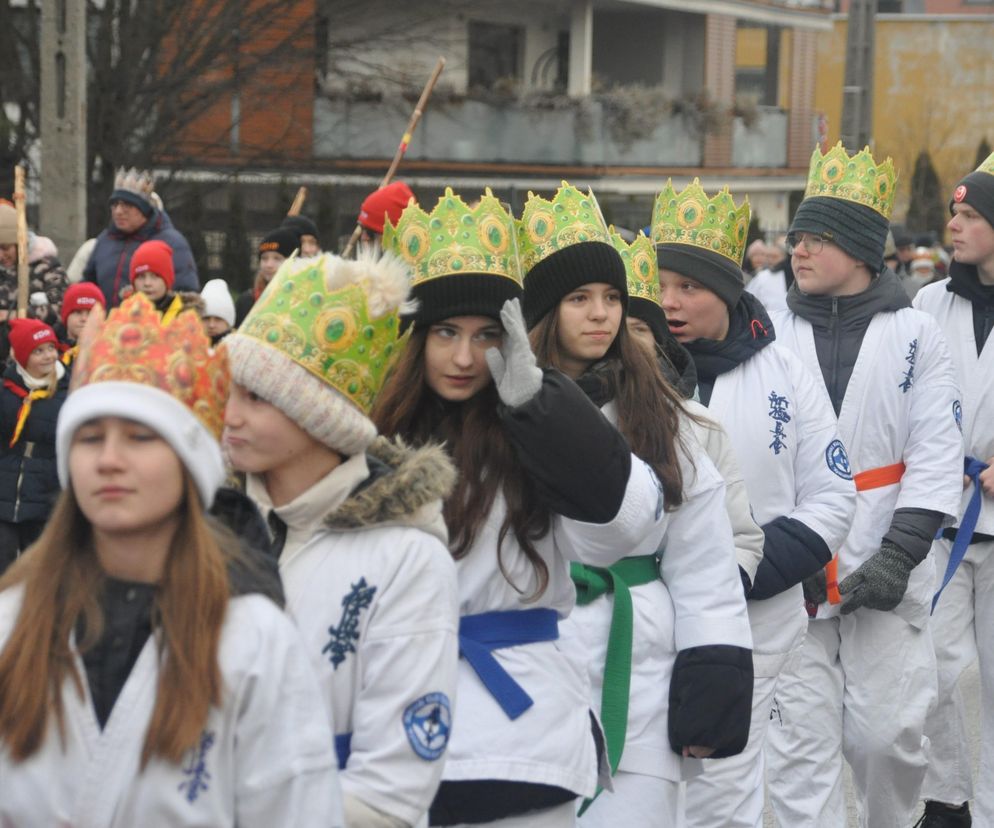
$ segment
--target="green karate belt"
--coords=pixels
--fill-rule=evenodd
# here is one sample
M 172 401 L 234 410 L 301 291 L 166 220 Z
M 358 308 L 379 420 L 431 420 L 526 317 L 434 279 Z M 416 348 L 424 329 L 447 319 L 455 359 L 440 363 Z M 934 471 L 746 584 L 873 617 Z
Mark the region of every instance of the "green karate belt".
M 605 662 L 601 703 L 601 720 L 605 735 L 607 753 L 612 776 L 617 770 L 625 746 L 630 692 L 633 633 L 633 610 L 630 588 L 650 583 L 659 579 L 659 560 L 656 554 L 624 558 L 606 569 L 572 562 L 570 573 L 577 591 L 577 604 L 583 606 L 609 593 L 615 594 Z M 599 787 L 593 798 L 585 801 L 578 815 L 582 815 L 600 792 Z

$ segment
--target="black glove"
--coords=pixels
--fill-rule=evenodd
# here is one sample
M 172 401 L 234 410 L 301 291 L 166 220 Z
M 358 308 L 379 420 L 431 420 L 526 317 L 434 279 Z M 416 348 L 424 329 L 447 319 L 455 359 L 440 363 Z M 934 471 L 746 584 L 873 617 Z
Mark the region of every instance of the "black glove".
M 894 610 L 904 597 L 911 572 L 918 563 L 907 551 L 884 539 L 879 550 L 839 584 L 839 594 L 845 598 L 841 607 L 841 614 L 848 614 L 861 607 L 883 611 Z
M 671 748 L 680 756 L 684 747 L 697 746 L 713 748 L 712 758 L 722 758 L 740 754 L 747 744 L 751 720 L 753 685 L 752 650 L 729 645 L 709 645 L 679 651 L 674 665 L 669 694 L 668 731 Z

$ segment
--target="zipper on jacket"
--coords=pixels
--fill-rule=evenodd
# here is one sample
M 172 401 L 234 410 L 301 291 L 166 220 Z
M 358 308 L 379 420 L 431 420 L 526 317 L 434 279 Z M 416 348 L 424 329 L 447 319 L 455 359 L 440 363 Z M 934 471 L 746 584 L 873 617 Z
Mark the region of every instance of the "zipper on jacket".
M 17 524 L 20 504 L 20 494 L 24 475 L 25 459 L 22 455 L 19 467 L 15 493 L 15 497 L 13 515 L 13 522 Z
M 832 336 L 831 394 L 833 404 L 836 408 L 836 415 L 841 409 L 842 400 L 839 394 L 838 384 L 839 380 L 839 346 L 840 334 L 838 322 L 838 297 L 832 297 L 832 309 L 829 324 L 829 330 Z

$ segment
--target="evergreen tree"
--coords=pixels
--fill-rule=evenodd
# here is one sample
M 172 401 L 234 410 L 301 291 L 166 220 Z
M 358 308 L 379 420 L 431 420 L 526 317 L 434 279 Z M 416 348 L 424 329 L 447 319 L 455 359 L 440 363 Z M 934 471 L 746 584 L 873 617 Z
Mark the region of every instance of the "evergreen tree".
M 944 192 L 928 152 L 924 151 L 917 156 L 911 181 L 911 191 L 910 204 L 905 222 L 908 229 L 914 233 L 933 232 L 937 238 L 941 238 L 948 217 Z
M 979 144 L 974 165 L 974 169 L 980 166 L 992 153 L 992 149 L 985 136 Z
M 233 184 L 229 196 L 228 223 L 224 242 L 221 277 L 225 279 L 233 293 L 241 292 L 252 287 L 254 276 L 251 253 L 249 247 L 244 201 L 239 185 Z

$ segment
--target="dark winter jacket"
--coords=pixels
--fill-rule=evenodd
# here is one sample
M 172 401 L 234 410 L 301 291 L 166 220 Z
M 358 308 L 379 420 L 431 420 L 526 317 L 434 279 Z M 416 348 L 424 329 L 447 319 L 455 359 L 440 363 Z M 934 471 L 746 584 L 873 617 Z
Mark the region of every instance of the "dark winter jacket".
M 69 376 L 68 371 L 59 384 L 53 397 L 34 401 L 18 442 L 9 448 L 23 397 L 8 386 L 13 385 L 27 394 L 23 381 L 14 366 L 10 365 L 4 373 L 4 384 L 0 391 L 0 520 L 17 523 L 27 521 L 46 520 L 60 491 L 55 458 L 55 436 L 58 414 L 68 391 Z
M 912 306 L 898 275 L 886 268 L 873 280 L 865 291 L 851 296 L 834 297 L 801 293 L 795 284 L 788 293 L 787 302 L 789 309 L 812 325 L 817 356 L 824 381 L 836 413 L 840 411 L 855 364 L 859 356 L 863 339 L 873 317 L 879 313 L 891 313 Z M 884 538 L 907 552 L 916 560 L 923 560 L 944 517 L 941 513 L 927 509 L 901 508 L 895 510 L 890 527 Z
M 118 230 L 112 221 L 99 235 L 90 258 L 83 271 L 83 280 L 96 283 L 104 293 L 108 308 L 118 306 L 121 298 L 121 289 L 130 286 L 129 273 L 131 257 L 138 246 L 147 241 L 157 239 L 164 241 L 172 248 L 175 274 L 174 290 L 200 291 L 200 287 L 195 262 L 188 242 L 173 226 L 167 213 L 154 210 L 146 223 L 133 234 L 127 235 Z
M 994 286 L 980 284 L 976 266 L 953 261 L 949 273 L 950 280 L 946 286 L 947 290 L 966 299 L 972 303 L 973 324 L 978 357 L 994 327 Z
M 748 598 L 758 600 L 773 597 L 813 574 L 831 560 L 832 553 L 821 536 L 801 521 L 781 514 L 764 525 L 764 554 L 758 568 Z M 748 360 L 775 340 L 774 328 L 761 302 L 748 292 L 744 292 L 730 315 L 729 329 L 723 341 L 697 339 L 687 346 L 697 365 L 701 401 L 709 404 L 716 378 Z

